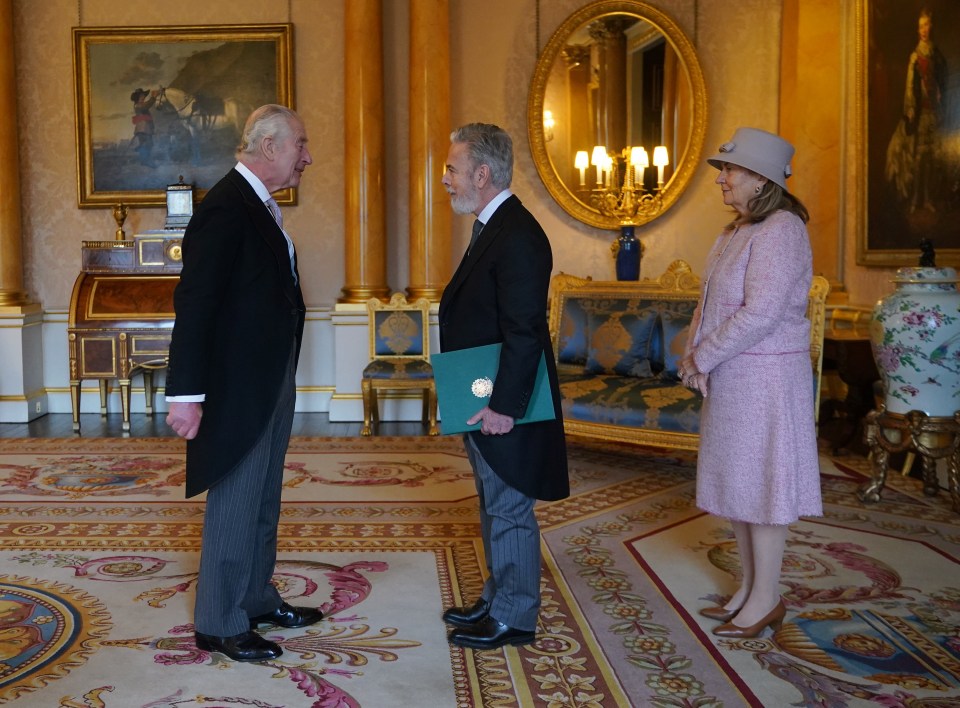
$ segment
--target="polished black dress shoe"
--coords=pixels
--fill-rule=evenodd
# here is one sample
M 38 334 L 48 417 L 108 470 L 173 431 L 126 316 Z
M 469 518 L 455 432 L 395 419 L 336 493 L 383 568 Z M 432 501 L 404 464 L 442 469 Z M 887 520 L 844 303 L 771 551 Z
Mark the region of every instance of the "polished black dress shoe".
M 279 607 L 270 612 L 250 618 L 250 628 L 255 629 L 262 624 L 270 624 L 286 628 L 300 628 L 314 624 L 322 619 L 323 615 L 319 609 L 307 607 L 295 607 L 283 602 Z
M 453 644 L 464 647 L 483 650 L 499 648 L 506 645 L 523 645 L 531 643 L 535 640 L 535 631 L 530 631 L 514 629 L 498 621 L 488 614 L 484 619 L 471 626 L 452 630 L 448 636 L 448 641 Z
M 220 653 L 235 661 L 242 662 L 257 662 L 277 658 L 283 653 L 281 647 L 274 642 L 270 641 L 251 631 L 227 637 L 222 637 L 195 632 L 195 643 L 198 649 L 205 651 Z
M 443 621 L 456 627 L 469 627 L 486 618 L 489 614 L 490 606 L 486 599 L 480 598 L 472 606 L 464 607 L 452 607 L 447 609 L 442 616 Z

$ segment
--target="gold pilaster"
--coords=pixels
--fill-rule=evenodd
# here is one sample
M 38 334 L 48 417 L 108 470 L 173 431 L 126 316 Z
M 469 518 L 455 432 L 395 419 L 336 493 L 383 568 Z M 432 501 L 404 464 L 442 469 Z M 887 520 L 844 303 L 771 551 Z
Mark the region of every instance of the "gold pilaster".
M 597 144 L 591 120 L 591 106 L 594 102 L 591 98 L 591 70 L 590 49 L 588 45 L 570 45 L 561 52 L 567 68 L 567 80 L 569 88 L 568 112 L 569 128 L 569 158 L 566 162 L 567 176 L 562 179 L 567 184 L 576 186 L 579 182 L 579 170 L 575 167 L 573 157 L 576 149 L 590 149 Z M 594 185 L 591 181 L 587 189 Z
M 598 46 L 597 69 L 598 99 L 596 109 L 597 144 L 605 145 L 609 151 L 620 152 L 626 145 L 626 37 L 624 30 L 627 21 L 622 17 L 609 17 L 589 25 L 590 35 Z
M 408 298 L 413 299 L 423 297 L 437 302 L 451 274 L 451 212 L 448 195 L 440 182 L 449 146 L 450 122 L 450 82 L 449 17 L 448 0 L 410 0 L 409 116 L 409 275 Z
M 345 28 L 344 156 L 345 204 L 345 284 L 342 289 L 341 303 L 362 302 L 371 297 L 385 297 L 390 289 L 386 282 L 386 243 L 384 177 L 384 117 L 383 113 L 382 14 L 381 0 L 344 0 Z
M 0 307 L 15 307 L 28 304 L 28 298 L 23 289 L 23 274 L 21 228 L 17 110 L 13 28 L 12 0 L 0 0 L 0 106 L 4 107 L 0 121 Z

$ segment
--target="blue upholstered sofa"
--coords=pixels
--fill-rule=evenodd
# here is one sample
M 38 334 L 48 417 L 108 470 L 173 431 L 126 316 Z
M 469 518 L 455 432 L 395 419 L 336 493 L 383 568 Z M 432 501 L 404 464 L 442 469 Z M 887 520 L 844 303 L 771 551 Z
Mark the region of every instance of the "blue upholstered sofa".
M 568 434 L 692 451 L 697 448 L 701 397 L 681 384 L 677 373 L 699 292 L 699 280 L 686 262 L 677 259 L 656 280 L 624 281 L 594 281 L 564 274 L 555 275 L 551 282 L 550 326 L 559 375 L 565 427 Z M 807 313 L 811 320 L 811 357 L 815 390 L 819 394 L 825 300 L 829 288 L 825 278 L 815 277 Z

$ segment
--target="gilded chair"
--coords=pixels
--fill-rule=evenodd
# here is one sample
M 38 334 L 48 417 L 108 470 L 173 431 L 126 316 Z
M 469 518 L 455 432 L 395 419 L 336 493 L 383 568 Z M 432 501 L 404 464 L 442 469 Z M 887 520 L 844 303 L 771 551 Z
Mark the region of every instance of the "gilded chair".
M 437 399 L 432 367 L 429 361 L 429 300 L 422 298 L 409 303 L 402 293 L 395 293 L 387 303 L 375 297 L 367 301 L 370 363 L 363 369 L 361 385 L 363 404 L 363 424 L 360 435 L 370 436 L 379 426 L 379 392 L 387 390 L 420 390 L 422 397 L 422 420 L 429 425 L 429 435 L 437 435 Z
M 814 396 L 814 416 L 815 422 L 819 423 L 819 419 L 822 377 L 824 339 L 825 335 L 826 301 L 830 289 L 829 282 L 822 276 L 814 275 L 808 297 L 807 317 L 810 322 L 810 355 L 813 374 Z

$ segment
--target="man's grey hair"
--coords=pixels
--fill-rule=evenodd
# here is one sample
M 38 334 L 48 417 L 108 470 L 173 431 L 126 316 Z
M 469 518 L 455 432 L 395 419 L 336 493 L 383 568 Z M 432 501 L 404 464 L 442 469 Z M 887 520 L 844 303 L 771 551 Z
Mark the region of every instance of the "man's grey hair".
M 302 122 L 297 113 L 288 107 L 276 104 L 266 104 L 254 110 L 246 120 L 240 144 L 237 148 L 237 154 L 251 154 L 255 152 L 264 138 L 271 137 L 278 141 L 282 141 L 291 135 L 291 121 Z
M 472 168 L 476 169 L 481 164 L 489 165 L 491 172 L 491 184 L 500 190 L 508 188 L 512 183 L 513 161 L 512 139 L 509 134 L 497 125 L 480 123 L 471 123 L 461 127 L 451 133 L 451 142 L 466 144 Z

